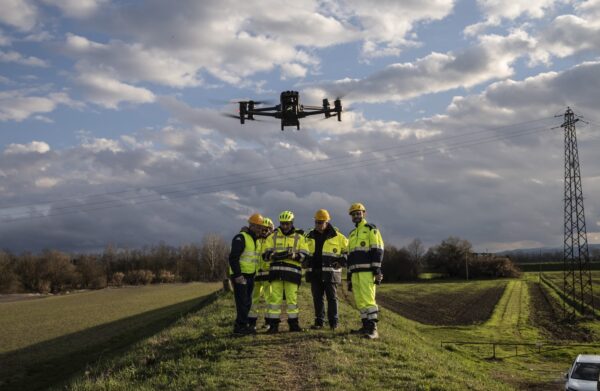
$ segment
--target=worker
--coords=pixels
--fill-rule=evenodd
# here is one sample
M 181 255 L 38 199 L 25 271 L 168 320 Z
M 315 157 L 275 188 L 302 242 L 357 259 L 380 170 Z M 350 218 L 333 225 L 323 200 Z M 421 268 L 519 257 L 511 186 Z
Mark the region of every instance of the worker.
M 258 258 L 257 271 L 254 280 L 254 286 L 252 294 L 252 302 L 249 314 L 249 323 L 250 327 L 256 330 L 256 326 L 257 320 L 260 314 L 265 314 L 265 324 L 269 325 L 266 318 L 266 304 L 261 303 L 261 297 L 265 303 L 271 292 L 270 285 L 268 280 L 270 264 L 260 257 Z M 273 232 L 274 228 L 272 220 L 267 217 L 263 217 L 263 226 L 260 237 L 257 242 L 257 254 L 262 254 L 265 246 L 266 238 Z
M 255 333 L 255 331 L 249 324 L 248 314 L 251 307 L 254 278 L 259 255 L 257 251 L 257 240 L 260 236 L 263 229 L 264 219 L 260 214 L 256 213 L 250 216 L 248 220 L 248 226 L 241 229 L 239 233 L 233 238 L 229 258 L 229 274 L 233 285 L 237 316 L 236 317 L 234 327 L 234 334 L 242 335 Z
M 378 307 L 375 300 L 376 290 L 375 285 L 379 285 L 384 278 L 381 269 L 384 250 L 384 244 L 380 232 L 375 225 L 366 222 L 366 209 L 362 203 L 353 203 L 348 210 L 355 227 L 348 236 L 348 290 L 353 292 L 356 305 L 360 312 L 362 327 L 352 332 L 361 334 L 370 339 L 378 338 L 377 324 L 378 320 Z
M 342 283 L 341 271 L 346 261 L 348 239 L 331 225 L 329 211 L 320 208 L 315 214 L 314 219 L 315 228 L 306 235 L 308 251 L 308 256 L 305 262 L 307 267 L 305 275 L 306 281 L 311 283 L 311 288 L 315 313 L 315 319 L 311 329 L 323 329 L 325 317 L 324 300 L 325 295 L 327 299 L 327 318 L 330 329 L 335 330 L 338 326 L 338 312 L 337 285 Z
M 267 333 L 277 333 L 279 329 L 281 306 L 286 299 L 289 330 L 293 332 L 302 331 L 298 320 L 299 311 L 297 299 L 297 293 L 302 277 L 302 263 L 307 254 L 306 244 L 303 231 L 294 227 L 294 214 L 290 211 L 284 211 L 279 216 L 280 226 L 267 238 L 263 258 L 270 262 L 269 275 L 269 280 L 271 288 L 271 293 L 267 301 L 268 305 L 267 316 L 269 327 Z

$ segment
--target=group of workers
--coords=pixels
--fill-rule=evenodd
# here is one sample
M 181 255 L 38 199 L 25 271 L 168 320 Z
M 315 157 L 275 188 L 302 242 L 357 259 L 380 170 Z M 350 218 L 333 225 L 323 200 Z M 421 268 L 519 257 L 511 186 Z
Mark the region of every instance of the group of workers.
M 315 319 L 311 329 L 322 329 L 325 324 L 324 296 L 327 298 L 327 319 L 329 327 L 334 331 L 338 326 L 338 309 L 337 286 L 342 283 L 342 267 L 346 265 L 348 290 L 352 292 L 363 326 L 351 332 L 373 339 L 378 338 L 378 307 L 375 300 L 376 288 L 384 278 L 381 269 L 384 247 L 380 232 L 375 225 L 367 223 L 365 206 L 360 203 L 353 203 L 348 210 L 355 227 L 347 238 L 332 225 L 328 211 L 322 208 L 314 214 L 314 228 L 306 233 L 294 226 L 294 214 L 290 211 L 284 211 L 279 216 L 279 227 L 275 228 L 272 220 L 257 213 L 249 216 L 248 223 L 233 239 L 229 259 L 229 273 L 233 286 L 237 314 L 234 326 L 234 334 L 243 335 L 255 333 L 259 314 L 264 312 L 266 332 L 270 334 L 278 332 L 284 302 L 289 330 L 293 332 L 302 331 L 298 318 L 299 312 L 297 297 L 304 270 L 305 280 L 310 282 L 315 314 Z M 261 307 L 261 297 L 267 303 Z

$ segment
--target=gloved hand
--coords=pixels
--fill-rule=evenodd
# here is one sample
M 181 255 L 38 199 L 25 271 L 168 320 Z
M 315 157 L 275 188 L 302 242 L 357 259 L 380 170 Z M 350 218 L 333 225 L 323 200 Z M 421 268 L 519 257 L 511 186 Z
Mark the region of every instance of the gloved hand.
M 273 252 L 272 250 L 267 250 L 263 255 L 263 259 L 268 262 L 270 262 L 272 260 Z
M 351 281 L 347 281 L 347 288 L 349 292 L 352 292 L 352 283 Z
M 332 267 L 335 269 L 341 268 L 341 264 L 337 261 L 335 261 L 332 263 Z
M 233 279 L 236 284 L 246 285 L 247 282 L 245 277 L 243 275 L 239 275 L 241 276 L 236 277 Z
M 383 279 L 383 274 L 381 273 L 377 274 L 376 273 L 374 282 L 376 285 L 380 285 Z
M 278 261 L 290 258 L 290 255 L 288 251 L 281 251 L 279 252 L 275 252 L 271 257 L 272 260 L 277 261 Z
M 291 260 L 296 261 L 300 261 L 302 257 L 301 256 L 299 253 L 292 253 L 291 257 L 290 258 Z

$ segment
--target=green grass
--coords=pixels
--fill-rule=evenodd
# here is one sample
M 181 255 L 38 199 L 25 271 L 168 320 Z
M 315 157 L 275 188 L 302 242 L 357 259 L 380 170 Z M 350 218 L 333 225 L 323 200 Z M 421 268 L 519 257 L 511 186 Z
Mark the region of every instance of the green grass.
M 508 390 L 512 387 L 491 378 L 489 364 L 459 356 L 440 348 L 438 342 L 419 332 L 415 324 L 388 310 L 382 309 L 380 327 L 381 339 L 372 341 L 349 334 L 349 328 L 359 326 L 358 313 L 343 299 L 340 304 L 341 328 L 336 334 L 328 330 L 297 333 L 283 332 L 277 335 L 260 335 L 235 338 L 231 336 L 231 326 L 234 315 L 233 295 L 227 294 L 208 306 L 182 319 L 170 328 L 138 344 L 126 354 L 118 358 L 101 362 L 73 381 L 68 390 L 145 390 L 166 389 L 189 390 L 194 389 L 219 390 L 223 389 L 274 390 L 310 390 L 314 389 L 337 390 L 343 389 L 376 390 L 396 389 L 407 390 Z M 312 320 L 312 308 L 309 290 L 304 284 L 300 290 L 301 323 L 307 327 Z
M 511 343 L 550 343 L 546 332 L 538 328 L 532 321 L 533 312 L 537 309 L 532 306 L 530 292 L 537 280 L 537 276 L 526 275 L 524 279 L 516 280 L 498 280 L 463 283 L 463 288 L 457 283 L 406 284 L 387 287 L 388 292 L 395 292 L 398 296 L 409 295 L 420 297 L 431 296 L 436 292 L 440 295 L 448 294 L 468 288 L 484 291 L 486 283 L 489 287 L 495 284 L 507 284 L 504 293 L 496 305 L 492 314 L 487 321 L 481 324 L 457 326 L 438 326 L 415 323 L 416 330 L 424 336 L 438 342 L 445 341 L 496 342 Z M 599 338 L 595 337 L 596 347 L 583 347 L 557 348 L 544 345 L 539 353 L 537 347 L 516 346 L 496 346 L 496 360 L 490 360 L 493 354 L 492 345 L 474 345 L 446 344 L 446 349 L 455 353 L 457 359 L 472 358 L 480 360 L 485 366 L 489 366 L 489 373 L 496 378 L 514 385 L 517 389 L 535 386 L 539 389 L 559 389 L 563 374 L 568 368 L 575 356 L 580 353 L 597 353 Z M 588 322 L 579 326 L 600 329 L 596 322 Z M 573 343 L 582 341 L 567 341 Z
M 181 315 L 197 307 L 203 298 L 220 288 L 222 284 L 216 283 L 205 284 L 193 283 L 110 289 L 17 302 L 0 303 L 0 382 L 0 389 L 39 389 L 62 380 L 68 375 L 81 369 L 99 357 L 110 354 L 154 333 L 170 324 Z

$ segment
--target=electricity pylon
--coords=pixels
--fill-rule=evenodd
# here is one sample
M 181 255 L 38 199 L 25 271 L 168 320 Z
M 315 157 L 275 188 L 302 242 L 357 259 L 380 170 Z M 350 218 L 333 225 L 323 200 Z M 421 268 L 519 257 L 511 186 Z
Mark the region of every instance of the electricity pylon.
M 561 126 L 565 131 L 564 192 L 564 271 L 563 275 L 565 300 L 563 302 L 564 318 L 575 318 L 577 309 L 583 315 L 594 315 L 594 309 L 592 285 L 584 209 L 583 197 L 575 123 L 579 121 L 571 109 L 567 108 L 564 117 L 564 122 Z

